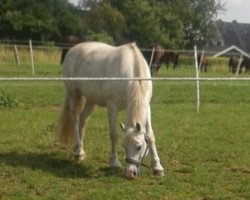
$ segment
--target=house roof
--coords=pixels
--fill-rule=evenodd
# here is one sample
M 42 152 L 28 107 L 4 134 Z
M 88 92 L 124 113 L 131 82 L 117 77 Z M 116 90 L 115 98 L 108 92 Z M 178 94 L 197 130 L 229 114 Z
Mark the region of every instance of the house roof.
M 212 52 L 220 52 L 213 55 L 215 56 L 222 55 L 227 53 L 229 53 L 227 52 L 241 54 L 250 57 L 250 24 L 243 23 L 239 23 L 236 21 L 228 22 L 224 22 L 220 20 L 216 22 L 216 37 L 211 44 L 206 47 L 206 50 L 208 50 Z
M 214 55 L 213 57 L 217 57 L 227 53 L 233 50 L 238 52 L 243 55 L 250 58 L 250 54 L 249 54 L 242 50 L 237 47 L 237 46 L 234 45 L 230 47 L 225 49 L 222 51 Z
M 234 21 L 232 22 L 222 22 L 223 25 L 222 28 L 220 28 L 222 39 L 224 40 L 225 46 L 232 46 L 234 45 L 243 50 L 247 52 L 250 52 L 250 24 L 240 23 L 236 22 L 238 21 Z

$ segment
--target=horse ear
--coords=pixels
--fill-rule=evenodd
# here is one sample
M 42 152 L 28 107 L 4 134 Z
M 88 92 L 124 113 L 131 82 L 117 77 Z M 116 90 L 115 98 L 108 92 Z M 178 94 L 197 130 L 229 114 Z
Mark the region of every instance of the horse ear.
M 137 132 L 140 132 L 141 130 L 141 125 L 138 123 L 136 123 L 136 128 Z
M 122 130 L 125 131 L 126 130 L 126 126 L 121 122 L 119 123 Z

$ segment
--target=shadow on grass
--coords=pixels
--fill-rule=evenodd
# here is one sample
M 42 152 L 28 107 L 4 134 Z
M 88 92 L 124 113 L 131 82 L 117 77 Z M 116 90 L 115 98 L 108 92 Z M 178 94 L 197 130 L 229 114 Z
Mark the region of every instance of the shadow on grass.
M 122 169 L 113 169 L 109 167 L 103 167 L 97 168 L 92 165 L 84 163 L 78 164 L 70 160 L 58 158 L 58 155 L 54 153 L 53 154 L 43 153 L 25 153 L 10 152 L 6 153 L 0 153 L 0 163 L 9 166 L 18 168 L 19 167 L 23 167 L 28 168 L 31 170 L 39 170 L 43 171 L 48 172 L 56 176 L 66 178 L 85 178 L 92 179 L 102 177 L 110 177 L 114 176 L 121 177 L 123 176 Z

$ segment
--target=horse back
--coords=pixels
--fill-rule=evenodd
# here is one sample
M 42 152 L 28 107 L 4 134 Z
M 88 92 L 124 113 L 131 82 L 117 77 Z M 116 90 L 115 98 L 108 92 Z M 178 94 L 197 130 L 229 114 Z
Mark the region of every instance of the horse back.
M 66 77 L 94 77 L 92 78 L 105 77 L 130 78 L 137 77 L 150 78 L 150 73 L 147 64 L 145 60 L 135 44 L 129 44 L 116 47 L 97 42 L 88 42 L 79 44 L 70 49 L 65 58 L 63 66 L 63 76 Z M 87 98 L 91 99 L 96 104 L 105 106 L 108 99 L 113 98 L 120 102 L 126 102 L 127 91 L 133 81 L 105 81 L 67 81 L 65 82 L 67 90 L 77 90 Z

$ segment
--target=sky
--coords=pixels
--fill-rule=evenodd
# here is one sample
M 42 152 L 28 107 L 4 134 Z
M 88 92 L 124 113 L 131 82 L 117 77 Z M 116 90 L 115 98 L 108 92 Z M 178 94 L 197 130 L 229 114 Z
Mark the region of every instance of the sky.
M 235 20 L 240 23 L 249 23 L 250 25 L 250 0 L 220 0 L 223 3 L 225 3 L 225 7 L 226 11 L 225 12 L 220 14 L 219 19 L 220 17 L 223 21 L 230 22 L 234 20 Z M 74 3 L 78 2 L 78 0 L 69 0 L 69 1 Z
M 223 21 L 230 22 L 234 20 L 235 20 L 240 23 L 249 23 L 250 25 L 250 0 L 221 0 L 222 3 L 225 3 L 225 7 L 226 11 L 225 10 L 224 14 L 221 14 L 220 17 Z

